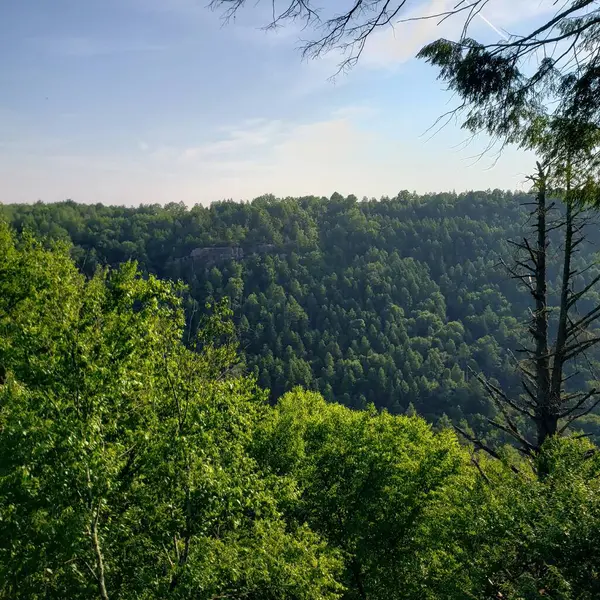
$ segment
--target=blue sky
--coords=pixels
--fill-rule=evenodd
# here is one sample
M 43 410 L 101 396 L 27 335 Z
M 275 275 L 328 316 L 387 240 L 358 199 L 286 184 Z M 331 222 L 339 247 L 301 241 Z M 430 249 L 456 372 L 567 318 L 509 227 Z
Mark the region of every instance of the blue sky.
M 223 28 L 219 15 L 205 9 L 206 0 L 0 0 L 0 202 L 58 201 L 69 197 L 77 201 L 128 204 L 177 201 L 206 203 L 225 198 L 250 199 L 266 192 L 282 196 L 339 193 L 371 196 L 392 195 L 403 189 L 429 191 L 522 187 L 533 158 L 508 149 L 495 164 L 492 154 L 476 162 L 473 157 L 488 144 L 482 137 L 464 148 L 465 133 L 452 123 L 432 138 L 426 131 L 453 102 L 435 78 L 435 70 L 411 58 L 425 42 L 440 35 L 454 35 L 458 22 L 436 29 L 433 23 L 406 25 L 377 35 L 368 46 L 358 67 L 332 82 L 328 79 L 336 70 L 336 56 L 304 63 L 297 50 L 299 37 L 310 35 L 294 26 L 265 34 L 259 27 L 268 21 L 270 4 L 250 5 L 236 20 Z M 494 0 L 484 15 L 494 26 L 514 32 L 529 27 L 551 10 L 553 0 Z M 413 9 L 437 10 L 452 3 L 447 0 L 413 0 Z M 498 37 L 481 18 L 473 26 L 476 35 Z M 342 0 L 324 1 L 330 11 L 346 5 Z

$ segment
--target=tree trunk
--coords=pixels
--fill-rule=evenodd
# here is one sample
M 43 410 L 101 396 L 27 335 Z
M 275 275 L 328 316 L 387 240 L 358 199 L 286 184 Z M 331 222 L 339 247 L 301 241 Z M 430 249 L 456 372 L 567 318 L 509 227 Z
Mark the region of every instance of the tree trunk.
M 92 544 L 96 560 L 96 574 L 98 587 L 101 600 L 109 600 L 105 582 L 104 564 L 98 534 L 98 523 L 100 507 L 100 503 L 99 501 L 95 516 L 92 521 L 91 532 Z
M 359 595 L 363 600 L 367 600 L 367 596 L 363 581 L 361 568 L 360 565 L 355 558 L 352 563 L 352 570 L 353 574 L 356 584 Z
M 536 404 L 538 411 L 536 423 L 537 427 L 537 442 L 539 447 L 549 433 L 547 429 L 547 418 L 544 409 L 549 403 L 551 386 L 550 365 L 548 342 L 547 280 L 547 269 L 546 265 L 547 251 L 547 237 L 546 174 L 539 164 L 539 187 L 537 197 L 537 241 L 535 267 L 535 286 L 533 294 L 535 301 L 535 309 L 532 333 L 535 341 Z
M 573 247 L 573 211 L 571 189 L 570 162 L 567 166 L 565 203 L 566 207 L 565 226 L 565 238 L 558 324 L 552 369 L 551 387 L 549 396 L 546 402 L 540 406 L 540 420 L 538 424 L 538 448 L 542 445 L 547 438 L 557 433 L 561 402 L 563 378 L 563 370 L 566 356 L 569 304 L 569 290 L 572 275 L 571 266 Z

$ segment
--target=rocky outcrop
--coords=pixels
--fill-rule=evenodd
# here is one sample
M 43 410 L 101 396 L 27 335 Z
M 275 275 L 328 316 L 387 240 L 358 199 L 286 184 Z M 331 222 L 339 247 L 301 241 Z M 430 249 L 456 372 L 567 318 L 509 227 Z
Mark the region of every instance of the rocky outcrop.
M 189 256 L 194 262 L 198 262 L 208 266 L 223 262 L 229 260 L 241 260 L 245 254 L 241 247 L 226 247 L 211 247 L 197 248 L 192 251 Z
M 237 246 L 203 247 L 195 248 L 186 258 L 196 264 L 208 267 L 225 262 L 229 260 L 241 260 L 246 256 L 252 254 L 263 254 L 274 253 L 276 246 L 273 244 L 262 243 L 250 247 L 245 250 L 241 247 Z

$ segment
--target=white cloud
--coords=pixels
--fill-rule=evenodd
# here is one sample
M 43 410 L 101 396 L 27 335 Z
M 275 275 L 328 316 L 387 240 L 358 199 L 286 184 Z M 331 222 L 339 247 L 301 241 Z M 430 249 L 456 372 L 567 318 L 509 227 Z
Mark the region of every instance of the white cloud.
M 193 19 L 200 22 L 215 21 L 218 17 L 207 9 L 207 2 L 196 0 L 128 0 L 129 4 L 140 11 L 163 15 L 170 15 L 187 20 Z
M 253 119 L 243 123 L 242 127 L 228 128 L 220 128 L 226 132 L 225 138 L 207 143 L 199 146 L 186 148 L 180 156 L 185 160 L 211 159 L 216 156 L 220 157 L 224 155 L 236 155 L 251 152 L 257 148 L 266 146 L 273 143 L 277 138 L 283 134 L 284 124 L 278 120 Z
M 555 0 L 509 0 L 497 1 L 487 4 L 484 14 L 495 26 L 505 29 L 511 28 L 520 25 L 526 25 L 530 20 L 553 14 L 561 9 L 561 4 Z M 516 30 L 509 33 L 524 33 Z
M 273 27 L 268 27 L 269 21 L 272 19 L 272 15 L 263 15 L 262 20 L 256 21 L 254 25 L 240 25 L 232 22 L 228 25 L 238 39 L 271 47 L 284 46 L 297 47 L 302 36 L 305 33 L 304 28 L 299 22 L 290 22 Z
M 362 118 L 367 118 L 375 116 L 378 111 L 371 106 L 366 105 L 351 105 L 339 108 L 332 111 L 331 116 L 335 118 L 350 119 L 356 120 Z
M 425 43 L 441 35 L 447 35 L 458 26 L 448 21 L 443 26 L 438 26 L 436 19 L 425 19 L 404 23 L 400 23 L 392 27 L 380 30 L 371 36 L 366 45 L 361 61 L 362 65 L 372 68 L 387 68 L 407 61 L 413 58 Z M 417 8 L 413 3 L 412 8 L 398 17 L 403 19 L 439 14 L 452 7 L 455 2 L 451 0 L 430 0 L 424 8 L 421 3 Z
M 473 188 L 516 187 L 522 183 L 530 161 L 512 150 L 508 151 L 495 168 L 487 171 L 492 158 L 473 165 L 469 158 L 480 149 L 473 146 L 461 152 L 451 149 L 458 140 L 448 135 L 428 144 L 418 137 L 402 136 L 371 119 L 372 113 L 368 106 L 346 106 L 333 111 L 328 118 L 311 122 L 299 123 L 262 119 L 246 120 L 235 126 L 221 129 L 222 138 L 186 147 L 154 146 L 147 141 L 139 142 L 146 151 L 122 155 L 49 154 L 21 159 L 7 154 L 0 163 L 0 201 L 10 202 L 34 201 L 39 198 L 50 202 L 72 197 L 76 201 L 124 204 L 179 201 L 208 203 L 222 198 L 249 199 L 268 192 L 281 196 L 328 195 L 335 191 L 340 193 L 372 196 L 391 195 L 402 189 L 424 191 Z

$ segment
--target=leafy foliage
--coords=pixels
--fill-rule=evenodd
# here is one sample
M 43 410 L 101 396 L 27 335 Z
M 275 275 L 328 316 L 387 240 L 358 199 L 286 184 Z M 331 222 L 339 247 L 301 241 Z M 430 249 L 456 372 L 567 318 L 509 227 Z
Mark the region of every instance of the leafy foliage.
M 143 279 L 131 262 L 114 271 L 100 271 L 88 282 L 79 274 L 64 245 L 50 252 L 31 239 L 15 244 L 5 227 L 1 228 L 0 361 L 6 377 L 0 391 L 0 597 L 7 598 L 156 598 L 171 597 L 336 598 L 336 559 L 313 533 L 301 526 L 290 529 L 281 518 L 277 504 L 294 490 L 272 478 L 262 477 L 259 466 L 245 450 L 266 409 L 263 393 L 247 378 L 227 374 L 236 353 L 231 345 L 219 347 L 207 339 L 197 353 L 182 345 L 183 314 L 176 286 L 153 278 Z M 227 315 L 217 310 L 206 331 L 228 333 Z
M 432 542 L 428 537 L 428 522 L 444 509 L 450 489 L 469 484 L 468 454 L 461 450 L 453 433 L 449 429 L 435 435 L 422 419 L 379 413 L 373 407 L 365 411 L 352 411 L 339 405 L 326 403 L 318 394 L 297 390 L 282 397 L 258 437 L 258 452 L 277 474 L 293 475 L 299 484 L 300 496 L 287 510 L 294 520 L 307 523 L 341 553 L 345 562 L 344 584 L 348 590 L 347 598 L 419 598 L 424 586 L 420 571 L 428 572 L 423 550 Z
M 584 440 L 549 438 L 539 456 L 545 476 L 537 479 L 526 462 L 506 447 L 500 461 L 490 461 L 459 442 L 444 420 L 434 429 L 419 417 L 390 414 L 371 405 L 361 412 L 327 401 L 317 393 L 294 388 L 272 407 L 254 380 L 240 373 L 230 310 L 225 302 L 213 305 L 193 338 L 184 328 L 184 289 L 167 281 L 142 276 L 132 262 L 115 269 L 99 269 L 91 279 L 80 275 L 64 243 L 45 245 L 27 235 L 16 237 L 4 224 L 0 229 L 0 598 L 109 598 L 142 599 L 167 598 L 301 600 L 392 598 L 432 600 L 478 598 L 590 600 L 599 595 L 600 461 L 596 447 Z

